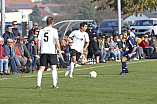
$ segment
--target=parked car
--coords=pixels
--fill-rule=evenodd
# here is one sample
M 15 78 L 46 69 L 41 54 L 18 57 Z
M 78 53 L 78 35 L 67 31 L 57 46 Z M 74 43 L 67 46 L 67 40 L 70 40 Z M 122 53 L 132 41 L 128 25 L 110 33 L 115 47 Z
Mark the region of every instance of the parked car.
M 118 34 L 118 20 L 116 19 L 112 19 L 108 20 L 103 20 L 101 23 L 97 33 L 98 36 L 105 35 L 106 36 L 110 36 L 114 34 Z M 123 22 L 124 21 L 121 21 L 121 25 L 122 31 L 124 30 L 125 26 Z
M 136 30 L 135 35 L 140 36 L 146 34 L 150 35 L 154 36 L 152 35 L 157 35 L 157 20 L 137 20 L 132 24 L 134 25 L 131 25 L 130 29 L 135 28 Z

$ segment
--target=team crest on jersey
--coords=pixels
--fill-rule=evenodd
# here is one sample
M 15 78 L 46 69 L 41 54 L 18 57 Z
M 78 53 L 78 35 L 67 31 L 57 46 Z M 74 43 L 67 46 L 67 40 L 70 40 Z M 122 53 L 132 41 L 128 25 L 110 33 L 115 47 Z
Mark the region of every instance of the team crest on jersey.
M 82 38 L 79 40 L 83 41 L 83 38 Z

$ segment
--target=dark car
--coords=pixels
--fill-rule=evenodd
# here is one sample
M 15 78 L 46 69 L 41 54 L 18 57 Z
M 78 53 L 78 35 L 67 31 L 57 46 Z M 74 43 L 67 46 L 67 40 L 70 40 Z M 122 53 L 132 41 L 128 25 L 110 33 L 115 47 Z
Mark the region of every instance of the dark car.
M 97 35 L 100 36 L 105 35 L 106 36 L 110 36 L 114 34 L 118 34 L 118 20 L 116 19 L 112 19 L 110 20 L 104 20 L 102 21 L 98 30 Z M 121 21 L 122 32 L 124 30 L 125 26 L 123 22 Z

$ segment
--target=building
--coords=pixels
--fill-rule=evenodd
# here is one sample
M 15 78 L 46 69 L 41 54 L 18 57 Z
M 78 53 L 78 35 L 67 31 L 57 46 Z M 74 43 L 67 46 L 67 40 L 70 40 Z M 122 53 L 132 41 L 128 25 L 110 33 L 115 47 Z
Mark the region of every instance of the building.
M 124 22 L 125 23 L 129 25 L 131 25 L 137 20 L 150 19 L 157 20 L 157 12 L 155 11 L 150 12 L 150 10 L 146 10 L 146 11 L 142 13 L 138 13 L 136 16 L 134 12 L 134 14 L 130 14 L 122 15 L 122 18 Z
M 27 22 L 28 24 L 29 18 L 29 14 L 32 13 L 32 8 L 34 7 L 34 3 L 30 0 L 5 0 L 5 4 L 6 8 L 7 8 L 13 11 L 17 12 L 21 12 L 22 20 L 22 22 Z

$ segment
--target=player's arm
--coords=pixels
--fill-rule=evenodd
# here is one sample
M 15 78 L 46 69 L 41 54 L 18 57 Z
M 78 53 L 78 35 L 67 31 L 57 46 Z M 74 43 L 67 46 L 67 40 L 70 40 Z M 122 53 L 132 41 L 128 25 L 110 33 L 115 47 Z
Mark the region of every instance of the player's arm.
M 40 50 L 40 46 L 41 40 L 38 39 L 37 46 L 38 47 L 38 51 L 41 51 Z M 40 52 L 38 52 L 38 53 L 39 53 Z
M 84 50 L 85 52 L 88 46 L 89 46 L 89 42 L 86 42 L 86 44 L 84 48 Z
M 59 55 L 61 51 L 59 39 L 57 38 L 55 38 L 56 45 L 59 51 Z
M 132 51 L 131 54 L 131 55 L 136 51 L 137 47 L 135 46 L 134 46 Z

